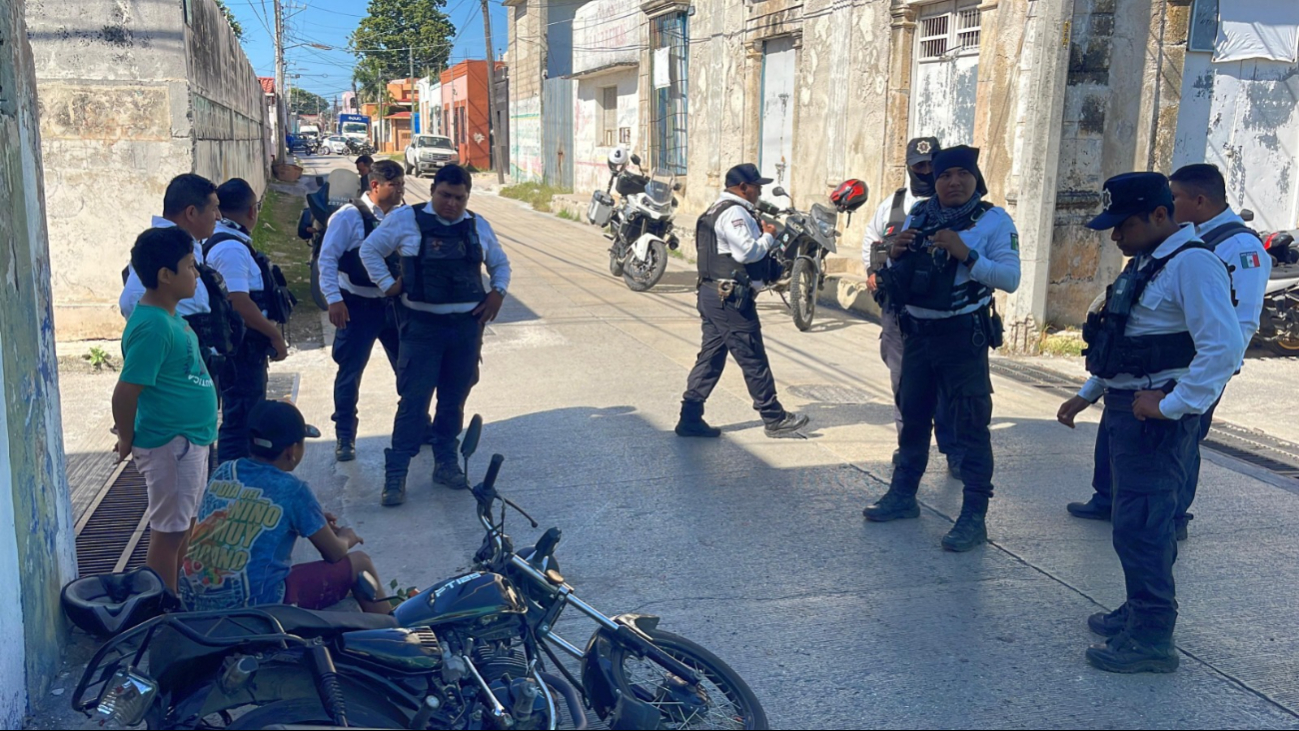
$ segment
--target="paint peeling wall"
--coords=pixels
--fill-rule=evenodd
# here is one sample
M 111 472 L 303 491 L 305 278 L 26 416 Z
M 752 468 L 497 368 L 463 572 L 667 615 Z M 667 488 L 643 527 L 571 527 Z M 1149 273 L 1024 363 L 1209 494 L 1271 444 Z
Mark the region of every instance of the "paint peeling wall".
M 259 193 L 265 187 L 265 102 L 259 82 L 213 0 L 191 0 L 191 22 L 187 23 L 181 1 L 149 2 L 142 0 L 37 0 L 27 5 L 27 19 L 38 81 L 57 322 L 60 339 L 116 337 L 124 325 L 115 305 L 122 286 L 120 275 L 135 236 L 160 210 L 165 185 L 178 173 L 196 172 L 220 182 L 229 177 L 245 177 Z
M 53 325 L 40 140 L 36 114 L 36 86 L 31 51 L 25 37 L 22 0 L 0 6 L 0 281 L 0 430 L 0 663 L 0 726 L 20 729 L 29 698 L 44 695 L 59 668 L 67 629 L 59 605 L 59 588 L 75 575 L 74 544 L 69 493 L 65 475 Z
M 542 180 L 541 81 L 546 44 L 544 6 L 524 0 L 509 0 L 506 4 L 510 11 L 508 27 L 509 42 L 506 57 L 510 73 L 509 98 L 510 176 L 515 183 Z
M 639 152 L 643 158 L 648 156 L 638 130 L 639 112 L 639 73 L 635 67 L 579 81 L 576 94 L 574 120 L 574 191 L 582 195 L 596 189 L 604 190 L 608 185 L 610 173 L 607 163 L 608 155 L 618 143 L 617 130 L 628 129 L 630 134 L 628 142 L 622 145 L 630 152 Z M 604 122 L 603 93 L 606 88 L 617 88 L 617 100 L 615 146 L 604 145 Z

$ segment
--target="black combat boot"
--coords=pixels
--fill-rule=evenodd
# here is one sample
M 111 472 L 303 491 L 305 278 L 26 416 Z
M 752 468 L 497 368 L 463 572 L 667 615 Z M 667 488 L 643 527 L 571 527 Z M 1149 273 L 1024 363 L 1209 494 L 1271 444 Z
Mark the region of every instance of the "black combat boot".
M 454 457 L 448 460 L 436 460 L 433 475 L 433 482 L 453 490 L 466 490 L 470 487 L 466 475 L 457 463 Z
M 683 400 L 679 421 L 675 428 L 675 433 L 682 437 L 694 437 L 715 438 L 720 436 L 721 430 L 707 424 L 703 419 L 704 407 L 703 402 Z
M 764 429 L 766 436 L 773 438 L 785 438 L 800 437 L 798 430 L 807 425 L 810 419 L 806 416 L 800 416 L 790 412 L 786 412 L 785 416 L 779 421 L 767 424 Z
M 337 462 L 349 462 L 355 460 L 355 448 L 353 439 L 342 437 L 338 437 L 336 444 L 335 454 Z
M 1078 502 L 1071 502 L 1066 507 L 1067 511 L 1075 517 L 1095 520 L 1110 521 L 1112 517 L 1112 506 L 1107 503 L 1099 503 L 1095 495 L 1086 503 Z
M 1086 651 L 1086 658 L 1089 664 L 1107 672 L 1128 674 L 1141 672 L 1164 673 L 1174 672 L 1179 667 L 1179 657 L 1173 645 L 1171 628 L 1142 627 L 1133 617 L 1131 629 L 1123 631 L 1102 643 L 1093 646 Z
M 381 504 L 386 507 L 392 507 L 399 506 L 404 503 L 406 495 L 405 490 L 406 473 L 408 465 L 402 465 L 400 470 L 393 464 L 392 449 L 385 449 L 386 460 L 385 473 L 385 482 L 381 498 Z
M 985 519 L 987 506 L 985 501 L 981 504 L 967 499 L 955 525 L 942 540 L 942 545 L 945 550 L 956 552 L 965 552 L 987 542 Z
M 1128 618 L 1127 607 L 1126 603 L 1112 612 L 1098 612 L 1088 617 L 1087 623 L 1090 630 L 1096 634 L 1108 638 L 1115 637 L 1125 630 Z
M 908 494 L 891 487 L 879 501 L 867 507 L 863 511 L 864 517 L 873 522 L 887 522 L 902 519 L 914 519 L 919 517 L 919 507 L 914 493 Z

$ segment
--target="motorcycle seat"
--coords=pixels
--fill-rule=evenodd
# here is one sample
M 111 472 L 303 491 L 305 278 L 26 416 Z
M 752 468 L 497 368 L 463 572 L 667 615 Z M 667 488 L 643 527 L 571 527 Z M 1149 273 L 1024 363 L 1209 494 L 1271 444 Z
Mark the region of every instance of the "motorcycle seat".
M 315 611 L 289 605 L 268 605 L 257 608 L 269 614 L 282 624 L 286 633 L 308 638 L 326 638 L 353 631 L 394 628 L 399 625 L 393 616 L 359 612 L 333 611 Z

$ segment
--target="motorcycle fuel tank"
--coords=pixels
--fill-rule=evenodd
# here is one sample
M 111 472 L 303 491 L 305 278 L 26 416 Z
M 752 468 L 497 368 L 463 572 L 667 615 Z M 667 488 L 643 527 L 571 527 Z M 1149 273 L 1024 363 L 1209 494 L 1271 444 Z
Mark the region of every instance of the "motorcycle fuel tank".
M 399 624 L 406 627 L 427 626 L 433 627 L 449 623 L 475 620 L 487 616 L 501 614 L 523 614 L 527 608 L 516 591 L 502 575 L 492 573 L 474 572 L 440 582 L 399 605 L 393 613 Z

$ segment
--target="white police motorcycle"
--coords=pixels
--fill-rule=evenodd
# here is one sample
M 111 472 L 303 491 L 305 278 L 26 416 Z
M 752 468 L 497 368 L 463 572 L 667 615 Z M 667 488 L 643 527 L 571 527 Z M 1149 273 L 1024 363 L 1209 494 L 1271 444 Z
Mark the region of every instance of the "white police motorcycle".
M 611 240 L 609 269 L 614 276 L 622 276 L 630 290 L 639 292 L 648 290 L 658 283 L 666 269 L 668 250 L 677 250 L 680 240 L 671 232 L 678 202 L 673 193 L 679 189 L 675 174 L 655 168 L 649 176 L 645 175 L 639 157 L 620 147 L 611 152 L 608 159 L 611 176 L 607 190 L 594 190 L 588 213 L 588 222 L 607 230 L 604 235 Z M 610 192 L 615 189 L 623 200 L 618 206 Z M 639 170 L 635 173 L 628 170 L 629 162 Z

